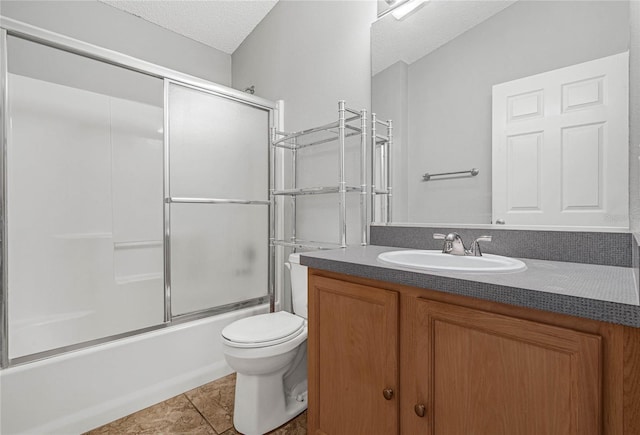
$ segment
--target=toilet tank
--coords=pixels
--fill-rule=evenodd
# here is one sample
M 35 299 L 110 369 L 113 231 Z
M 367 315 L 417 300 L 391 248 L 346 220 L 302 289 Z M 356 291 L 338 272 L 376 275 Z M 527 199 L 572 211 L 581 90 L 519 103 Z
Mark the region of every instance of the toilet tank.
M 300 264 L 300 255 L 296 253 L 289 255 L 289 266 L 291 282 L 293 309 L 293 313 L 306 319 L 308 315 L 307 304 L 308 300 L 307 285 L 307 267 Z

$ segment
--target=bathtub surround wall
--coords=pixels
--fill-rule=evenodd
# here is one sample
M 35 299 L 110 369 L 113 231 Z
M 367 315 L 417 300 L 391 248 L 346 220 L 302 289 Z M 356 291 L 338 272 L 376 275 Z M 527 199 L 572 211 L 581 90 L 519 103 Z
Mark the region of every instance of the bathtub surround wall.
M 10 73 L 9 80 L 11 129 L 9 133 L 7 151 L 8 298 L 10 302 L 8 358 L 12 359 L 160 324 L 164 321 L 162 189 L 163 146 L 161 129 L 163 117 L 162 107 Z M 162 96 L 162 80 L 141 76 L 151 82 Z M 139 74 L 127 71 L 138 80 Z
M 185 37 L 169 31 L 147 21 L 95 0 L 71 1 L 25 1 L 3 0 L 0 4 L 0 15 L 122 53 L 159 65 L 227 86 L 231 86 L 231 56 L 227 54 Z

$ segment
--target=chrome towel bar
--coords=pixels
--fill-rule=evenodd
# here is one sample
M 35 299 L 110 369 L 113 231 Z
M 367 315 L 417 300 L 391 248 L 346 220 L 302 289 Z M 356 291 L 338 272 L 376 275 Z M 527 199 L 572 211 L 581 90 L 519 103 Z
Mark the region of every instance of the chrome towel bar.
M 464 174 L 469 174 L 470 176 L 474 176 L 478 175 L 479 171 L 479 169 L 475 168 L 470 169 L 472 170 L 460 171 L 452 172 L 438 173 L 434 174 L 426 173 L 423 176 L 423 181 L 428 181 L 433 177 Z

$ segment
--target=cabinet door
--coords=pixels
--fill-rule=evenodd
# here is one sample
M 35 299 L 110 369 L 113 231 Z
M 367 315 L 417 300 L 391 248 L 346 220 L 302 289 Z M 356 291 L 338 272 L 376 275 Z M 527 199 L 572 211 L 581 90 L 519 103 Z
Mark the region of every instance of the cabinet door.
M 398 432 L 398 401 L 397 396 L 398 372 L 398 296 L 396 292 L 310 275 L 309 284 L 309 330 L 308 347 L 309 369 L 309 397 L 308 428 L 310 434 L 371 434 L 391 435 Z
M 416 403 L 426 405 L 426 415 L 421 418 L 413 414 L 413 421 L 402 427 L 408 433 L 453 434 L 518 435 L 563 434 L 587 435 L 601 433 L 601 337 L 567 329 L 443 303 L 417 299 L 412 330 L 415 348 L 415 363 Z

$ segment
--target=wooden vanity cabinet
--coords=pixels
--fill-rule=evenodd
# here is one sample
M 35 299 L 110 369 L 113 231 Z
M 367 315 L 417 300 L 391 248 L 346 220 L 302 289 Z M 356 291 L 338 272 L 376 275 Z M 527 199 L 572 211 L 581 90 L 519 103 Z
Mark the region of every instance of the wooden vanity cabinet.
M 640 333 L 638 329 L 432 291 L 343 275 L 311 269 L 309 273 L 309 393 L 308 426 L 309 434 L 406 434 L 448 435 L 452 434 L 507 435 L 575 434 L 640 435 Z
M 413 373 L 408 375 L 408 385 L 415 385 L 416 403 L 425 405 L 426 412 L 423 418 L 417 419 L 414 415 L 404 423 L 404 433 L 453 434 L 549 434 L 596 435 L 600 433 L 601 361 L 601 340 L 599 336 L 450 304 L 415 297 L 415 308 L 408 322 L 412 322 L 411 342 L 406 345 L 415 348 Z
M 308 340 L 309 382 L 309 408 L 314 410 L 307 415 L 311 434 L 394 434 L 398 432 L 398 296 L 397 292 L 374 288 L 319 276 L 313 278 L 309 294 L 309 319 L 310 323 Z

